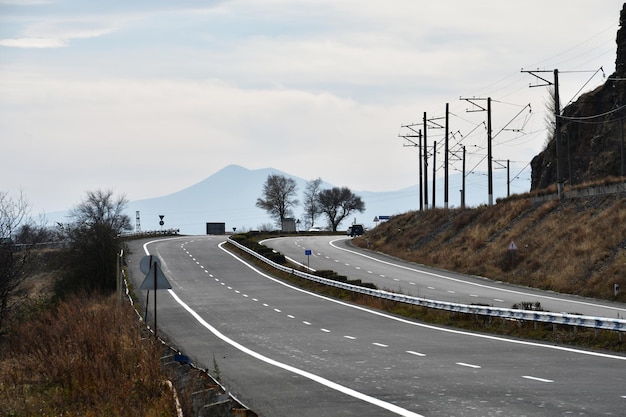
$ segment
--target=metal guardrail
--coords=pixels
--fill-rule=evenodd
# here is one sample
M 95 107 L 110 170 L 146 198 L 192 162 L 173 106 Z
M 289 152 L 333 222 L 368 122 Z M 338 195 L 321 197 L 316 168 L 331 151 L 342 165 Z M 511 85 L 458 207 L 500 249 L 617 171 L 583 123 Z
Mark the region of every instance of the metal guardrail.
M 292 274 L 305 279 L 342 289 L 393 301 L 453 312 L 482 315 L 507 319 L 567 325 L 622 332 L 626 332 L 626 319 L 614 319 L 563 313 L 554 313 L 550 312 L 500 308 L 487 306 L 469 305 L 433 300 L 380 290 L 376 290 L 325 278 L 302 272 L 277 263 L 270 260 L 230 238 L 227 239 L 230 243 L 276 269 Z

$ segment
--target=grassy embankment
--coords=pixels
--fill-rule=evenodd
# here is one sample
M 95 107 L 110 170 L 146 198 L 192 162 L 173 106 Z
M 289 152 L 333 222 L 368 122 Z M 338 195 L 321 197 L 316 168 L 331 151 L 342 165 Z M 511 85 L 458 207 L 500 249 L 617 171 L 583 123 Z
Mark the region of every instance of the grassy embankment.
M 54 300 L 53 287 L 55 272 L 47 269 L 34 273 L 23 283 L 21 307 L 13 313 L 10 324 L 0 338 L 0 416 L 176 416 L 176 410 L 172 392 L 164 382 L 167 378 L 163 375 L 159 359 L 163 352 L 162 345 L 146 334 L 132 307 L 125 302 L 121 308 L 114 296 L 77 295 L 60 302 Z M 34 254 L 40 261 L 40 267 L 54 265 L 55 251 Z
M 532 204 L 529 199 L 513 199 L 501 202 L 491 207 L 483 206 L 472 209 L 439 209 L 408 213 L 397 216 L 352 241 L 356 245 L 422 264 L 535 288 L 622 302 L 626 301 L 626 201 L 622 195 L 612 194 L 600 196 Z M 615 298 L 613 285 L 618 283 L 623 290 Z M 512 240 L 519 250 L 511 252 L 508 248 Z

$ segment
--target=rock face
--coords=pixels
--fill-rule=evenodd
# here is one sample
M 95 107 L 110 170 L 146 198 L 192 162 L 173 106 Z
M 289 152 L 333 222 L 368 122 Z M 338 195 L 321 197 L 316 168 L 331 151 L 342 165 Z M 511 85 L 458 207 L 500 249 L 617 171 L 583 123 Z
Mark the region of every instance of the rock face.
M 560 158 L 557 164 L 557 146 L 554 133 L 543 151 L 531 161 L 532 176 L 531 181 L 531 190 L 541 189 L 556 184 L 558 180 L 557 165 L 560 165 L 561 176 L 565 185 L 575 185 L 590 181 L 597 181 L 611 176 L 616 177 L 626 175 L 626 155 L 622 145 L 626 130 L 625 122 L 626 114 L 626 30 L 623 25 L 626 21 L 626 3 L 620 13 L 620 27 L 617 33 L 617 53 L 615 66 L 616 70 L 603 85 L 590 92 L 581 95 L 578 100 L 563 109 L 558 133 L 560 152 Z

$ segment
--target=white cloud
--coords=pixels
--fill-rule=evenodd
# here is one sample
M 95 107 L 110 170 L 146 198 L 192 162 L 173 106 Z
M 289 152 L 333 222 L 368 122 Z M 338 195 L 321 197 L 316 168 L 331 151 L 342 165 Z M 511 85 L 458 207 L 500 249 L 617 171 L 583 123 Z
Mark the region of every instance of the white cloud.
M 16 39 L 0 39 L 0 46 L 20 48 L 57 48 L 66 46 L 66 42 L 60 39 L 42 38 L 18 38 Z
M 69 14 L 50 7 L 32 14 L 0 17 L 0 45 L 32 50 L 3 49 L 0 58 L 0 130 L 7 143 L 2 149 L 14 156 L 0 166 L 0 178 L 9 178 L 44 209 L 64 209 L 80 200 L 85 190 L 109 187 L 134 199 L 163 195 L 187 187 L 231 163 L 254 168 L 273 167 L 308 179 L 320 177 L 329 182 L 365 191 L 395 190 L 417 183 L 417 149 L 403 147 L 399 125 L 420 121 L 425 110 L 431 118 L 443 115 L 445 103 L 450 102 L 452 130 L 466 136 L 485 116 L 465 113 L 468 104 L 459 100 L 459 96 L 493 96 L 495 130 L 510 120 L 526 103 L 533 102 L 533 113 L 525 129 L 527 136 L 503 134 L 494 148 L 495 159 L 511 159 L 522 166 L 541 150 L 545 139 L 542 112 L 546 89 L 528 89 L 533 79 L 519 68 L 596 69 L 601 64 L 609 75 L 615 56 L 615 37 L 622 2 L 571 1 L 563 11 L 562 2 L 475 2 L 455 1 L 423 2 L 395 0 L 390 3 L 349 0 L 235 0 L 196 9 L 148 3 L 123 6 L 77 3 Z M 468 169 L 475 168 L 484 155 L 484 128 L 463 139 L 468 148 Z M 561 78 L 562 98 L 568 101 L 591 74 L 566 74 Z M 442 142 L 442 131 L 433 131 L 428 138 Z M 602 81 L 598 78 L 588 85 L 588 90 Z

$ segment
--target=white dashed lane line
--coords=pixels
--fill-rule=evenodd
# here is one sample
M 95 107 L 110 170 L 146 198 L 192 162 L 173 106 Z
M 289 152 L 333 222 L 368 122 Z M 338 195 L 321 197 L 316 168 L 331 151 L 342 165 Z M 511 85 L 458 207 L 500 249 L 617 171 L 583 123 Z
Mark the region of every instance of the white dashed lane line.
M 470 368 L 476 369 L 480 369 L 481 367 L 482 366 L 470 364 L 461 362 L 457 362 L 456 365 L 457 365 Z
M 185 248 L 184 250 L 201 269 L 217 282 L 219 282 L 222 286 L 226 286 L 225 282 L 220 281 L 220 279 L 215 277 L 203 266 L 194 258 Z M 525 375 L 522 378 L 534 381 L 546 383 L 553 383 L 553 380 Z M 482 369 L 480 365 L 471 364 L 463 362 L 455 362 L 456 365 L 473 369 Z M 427 354 L 411 350 L 407 350 L 406 353 L 413 356 L 422 357 L 426 357 Z M 388 344 L 377 342 L 373 342 L 372 345 L 382 348 L 389 348 Z M 344 335 L 343 338 L 350 340 L 356 340 L 356 336 Z M 233 291 L 237 294 L 241 294 L 244 298 L 249 298 L 249 296 L 248 294 L 242 294 L 238 289 Z M 330 329 L 323 328 L 318 329 L 325 333 L 332 333 Z M 305 325 L 310 326 L 313 324 L 308 321 L 301 321 Z M 295 319 L 294 315 L 289 314 L 285 315 L 290 319 Z M 273 310 L 278 313 L 282 313 L 281 309 L 275 308 Z M 250 298 L 254 302 L 259 302 L 258 298 Z M 435 290 L 437 288 L 430 286 L 426 287 L 431 290 Z M 448 290 L 447 293 L 455 294 L 456 291 Z M 497 302 L 504 302 L 504 300 L 498 299 L 493 300 Z M 468 294 L 472 297 L 479 297 L 478 295 L 472 294 Z M 271 307 L 266 303 L 261 303 L 265 307 Z M 233 290 L 232 286 L 227 286 L 228 290 Z M 418 285 L 413 282 L 409 282 L 410 285 Z M 396 278 L 392 279 L 397 282 L 401 280 Z M 360 267 L 356 266 L 355 269 L 360 270 Z M 374 273 L 371 271 L 367 271 L 369 274 Z M 620 397 L 626 399 L 626 395 Z M 380 277 L 385 277 L 385 275 L 380 275 Z
M 553 380 L 536 377 L 530 376 L 522 376 L 522 378 L 523 378 L 535 381 L 547 383 L 551 383 L 554 382 Z

